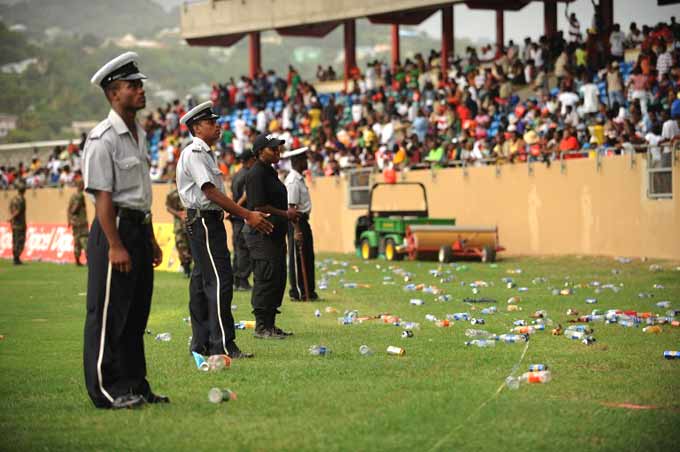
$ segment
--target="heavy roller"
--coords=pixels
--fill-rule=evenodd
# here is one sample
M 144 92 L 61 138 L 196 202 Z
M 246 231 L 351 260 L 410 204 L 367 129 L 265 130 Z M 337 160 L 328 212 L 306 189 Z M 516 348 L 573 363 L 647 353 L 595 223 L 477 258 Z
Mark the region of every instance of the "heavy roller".
M 479 226 L 431 225 L 411 225 L 406 228 L 405 244 L 398 250 L 407 254 L 410 259 L 426 259 L 435 257 L 442 263 L 450 262 L 458 258 L 480 258 L 482 262 L 495 262 L 497 253 L 504 250 L 499 244 L 497 227 Z
M 421 183 L 409 182 L 392 184 L 379 183 L 372 186 L 367 215 L 361 216 L 357 221 L 355 232 L 355 245 L 359 256 L 367 260 L 383 255 L 389 261 L 400 260 L 406 257 L 410 259 L 438 259 L 442 262 L 449 262 L 457 258 L 479 257 L 485 262 L 491 262 L 495 260 L 497 252 L 504 249 L 498 245 L 498 232 L 496 227 L 475 227 L 457 226 L 455 218 L 429 218 L 426 188 Z

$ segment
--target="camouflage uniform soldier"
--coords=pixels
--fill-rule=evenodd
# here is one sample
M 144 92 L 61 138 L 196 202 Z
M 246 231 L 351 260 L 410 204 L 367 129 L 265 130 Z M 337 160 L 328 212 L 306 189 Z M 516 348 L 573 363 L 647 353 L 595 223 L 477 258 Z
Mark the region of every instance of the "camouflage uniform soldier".
M 82 252 L 87 251 L 88 229 L 87 214 L 83 190 L 85 185 L 81 179 L 76 183 L 77 191 L 70 199 L 68 209 L 68 223 L 72 230 L 74 242 L 74 253 L 76 266 L 81 266 L 80 257 Z
M 181 201 L 176 187 L 168 193 L 166 200 L 166 209 L 174 217 L 174 223 L 175 245 L 186 277 L 191 277 L 191 265 L 192 257 L 188 237 L 185 228 L 186 214 L 186 210 Z
M 24 195 L 26 187 L 23 181 L 20 181 L 15 184 L 18 192 L 17 196 L 12 199 L 10 203 L 10 221 L 12 230 L 13 244 L 13 253 L 14 265 L 21 265 L 22 263 L 20 256 L 24 249 L 26 234 L 26 204 Z

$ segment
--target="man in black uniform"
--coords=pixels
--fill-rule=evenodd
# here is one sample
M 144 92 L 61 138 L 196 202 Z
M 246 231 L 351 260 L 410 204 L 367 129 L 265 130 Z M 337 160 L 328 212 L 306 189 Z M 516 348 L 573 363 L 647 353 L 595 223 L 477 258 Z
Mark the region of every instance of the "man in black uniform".
M 248 250 L 243 233 L 244 223 L 243 218 L 231 214 L 230 219 L 232 226 L 232 235 L 234 256 L 233 261 L 234 285 L 234 290 L 252 290 L 248 280 L 252 271 L 252 267 Z M 239 157 L 242 163 L 242 167 L 233 177 L 231 186 L 232 198 L 239 206 L 245 205 L 247 197 L 245 190 L 246 177 L 249 170 L 256 161 L 255 157 L 251 150 L 245 150 Z
M 192 142 L 182 152 L 178 162 L 176 174 L 180 198 L 187 210 L 186 228 L 190 241 L 194 265 L 189 288 L 190 296 L 189 308 L 191 317 L 192 333 L 191 351 L 204 355 L 228 355 L 232 358 L 249 358 L 254 355 L 241 351 L 235 342 L 234 320 L 231 311 L 233 277 L 223 218 L 223 210 L 242 217 L 254 230 L 266 237 L 274 228 L 266 219 L 266 213 L 250 211 L 238 205 L 225 195 L 221 173 L 211 148 L 220 138 L 221 131 L 216 122 L 217 117 L 212 110 L 212 103 L 208 101 L 197 106 L 185 114 L 180 121 L 187 126 L 194 137 Z
M 279 179 L 276 170 L 271 166 L 280 160 L 280 149 L 285 142 L 270 135 L 263 135 L 256 136 L 252 149 L 258 160 L 249 171 L 246 180 L 247 205 L 249 209 L 264 212 L 271 215 L 270 219 L 274 226 L 274 231 L 269 235 L 262 234 L 249 226 L 244 228 L 253 266 L 254 284 L 252 291 L 251 301 L 256 321 L 255 337 L 265 339 L 283 339 L 291 335 L 276 326 L 275 319 L 282 302 L 286 283 L 286 238 L 289 221 L 297 221 L 299 214 L 295 209 L 288 207 L 286 188 Z
M 92 77 L 91 82 L 102 88 L 111 107 L 108 117 L 90 132 L 83 150 L 83 172 L 85 189 L 95 200 L 96 216 L 89 235 L 87 247 L 88 275 L 86 319 L 84 333 L 84 360 L 85 382 L 90 397 L 97 408 L 131 408 L 147 403 L 168 403 L 167 397 L 154 394 L 146 378 L 146 364 L 144 350 L 144 335 L 150 310 L 154 276 L 153 269 L 162 262 L 162 252 L 154 237 L 150 212 L 152 197 L 145 131 L 136 120 L 136 113 L 145 107 L 145 95 L 142 80 L 146 78 L 136 67 L 137 53 L 127 52 L 106 64 Z

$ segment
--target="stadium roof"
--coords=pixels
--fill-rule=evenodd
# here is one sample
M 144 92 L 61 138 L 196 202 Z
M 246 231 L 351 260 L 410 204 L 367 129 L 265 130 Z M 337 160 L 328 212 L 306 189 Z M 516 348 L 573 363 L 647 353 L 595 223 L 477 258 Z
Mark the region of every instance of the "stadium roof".
M 444 6 L 463 2 L 472 8 L 498 10 L 520 10 L 533 0 L 373 0 L 369 2 L 362 0 L 205 0 L 184 4 L 181 13 L 181 24 L 182 36 L 192 45 L 216 45 L 229 46 L 241 39 L 245 33 L 256 31 L 275 30 L 284 35 L 324 36 L 344 20 L 366 17 L 374 23 L 416 25 Z M 555 2 L 569 2 L 573 0 L 555 0 Z

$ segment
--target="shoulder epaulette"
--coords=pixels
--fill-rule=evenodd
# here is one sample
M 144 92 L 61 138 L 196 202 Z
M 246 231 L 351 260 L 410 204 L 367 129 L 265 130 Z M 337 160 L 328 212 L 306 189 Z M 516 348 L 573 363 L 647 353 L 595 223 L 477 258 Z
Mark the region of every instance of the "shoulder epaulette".
M 99 139 L 112 125 L 108 118 L 96 125 L 90 132 L 88 139 Z

